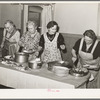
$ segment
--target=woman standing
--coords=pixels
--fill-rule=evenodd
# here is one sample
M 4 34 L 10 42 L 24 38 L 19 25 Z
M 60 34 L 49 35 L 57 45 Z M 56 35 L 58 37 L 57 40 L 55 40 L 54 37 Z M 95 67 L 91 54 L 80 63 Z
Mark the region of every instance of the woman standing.
M 57 23 L 54 21 L 50 21 L 47 25 L 48 32 L 43 34 L 40 39 L 39 45 L 40 47 L 40 53 L 42 62 L 46 62 L 46 63 L 54 61 L 61 61 L 62 59 L 61 55 L 61 51 L 65 53 L 66 53 L 66 46 L 65 45 L 63 36 L 58 32 L 58 28 L 59 28 Z
M 100 65 L 99 66 L 100 58 L 100 41 L 98 41 L 96 36 L 93 30 L 86 30 L 83 35 L 84 37 L 78 40 L 75 44 L 72 50 L 72 57 L 73 55 L 72 60 L 75 65 L 77 62 L 77 67 L 87 67 L 89 70 L 91 74 L 91 76 L 87 85 L 88 88 L 97 88 L 99 84 L 98 83 L 98 76 Z
M 7 20 L 5 24 L 5 26 L 3 34 L 3 39 L 1 44 L 2 52 L 2 57 L 6 56 L 7 55 L 15 55 L 13 54 L 19 50 L 18 40 L 19 42 L 20 37 L 20 33 L 16 28 L 15 24 L 10 20 Z
M 34 59 L 37 55 L 38 57 L 38 51 L 37 53 L 39 44 L 40 36 L 41 36 L 39 32 L 37 32 L 37 23 L 34 21 L 28 21 L 27 24 L 28 31 L 25 32 L 22 36 L 19 42 L 19 44 L 22 48 L 22 50 L 20 51 L 25 52 L 26 51 L 32 53 L 30 55 L 29 60 Z M 31 52 L 36 52 L 34 53 Z

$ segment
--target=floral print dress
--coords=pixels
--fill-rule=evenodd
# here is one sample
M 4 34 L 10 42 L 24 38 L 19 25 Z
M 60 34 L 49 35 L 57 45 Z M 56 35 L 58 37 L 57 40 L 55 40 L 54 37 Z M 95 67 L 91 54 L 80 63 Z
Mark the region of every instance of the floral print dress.
M 30 50 L 36 51 L 38 47 L 40 38 L 40 33 L 37 32 L 37 31 L 33 34 L 28 31 L 24 34 L 23 34 L 19 42 L 20 46 L 24 47 L 22 48 L 29 51 Z M 32 34 L 32 35 L 31 36 L 31 34 Z
M 45 35 L 44 33 L 45 46 L 44 50 L 41 56 L 41 60 L 44 62 L 49 63 L 47 62 L 57 61 L 61 61 L 62 60 L 61 56 L 60 51 L 57 47 L 57 39 L 59 35 L 59 33 L 57 33 L 52 41 L 49 40 L 46 33 Z
M 22 52 L 23 50 L 32 51 L 36 52 L 38 48 L 39 44 L 40 37 L 41 36 L 40 33 L 37 32 L 37 31 L 34 34 L 30 33 L 28 30 L 26 33 L 23 34 L 19 42 L 19 45 L 24 48 L 22 49 Z M 38 55 L 35 55 L 35 53 L 32 54 L 31 53 L 29 59 L 32 59 L 33 58 L 33 59 L 36 58 L 36 56 L 38 56 Z M 35 56 L 35 57 L 34 57 Z

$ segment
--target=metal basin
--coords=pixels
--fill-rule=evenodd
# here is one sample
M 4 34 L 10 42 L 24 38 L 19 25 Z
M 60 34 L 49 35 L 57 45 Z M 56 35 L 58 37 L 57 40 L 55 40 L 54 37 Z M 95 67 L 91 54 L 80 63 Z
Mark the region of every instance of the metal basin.
M 29 68 L 34 69 L 40 69 L 42 66 L 42 62 L 38 61 L 39 62 L 35 61 L 29 61 L 28 64 Z
M 76 77 L 82 77 L 88 74 L 89 73 L 88 69 L 84 68 L 73 68 L 69 71 L 69 75 L 70 74 Z

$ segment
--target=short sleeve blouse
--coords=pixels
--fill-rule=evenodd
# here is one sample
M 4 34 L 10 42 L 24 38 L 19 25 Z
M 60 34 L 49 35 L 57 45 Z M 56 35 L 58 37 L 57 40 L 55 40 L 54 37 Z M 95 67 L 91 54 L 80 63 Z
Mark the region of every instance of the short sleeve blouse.
M 93 53 L 93 59 L 95 59 L 99 57 L 100 57 L 100 41 L 99 41 Z M 85 41 L 83 42 L 82 51 L 89 53 L 90 53 L 93 47 L 95 42 L 92 44 L 88 50 L 87 52 L 86 49 L 86 45 Z M 73 47 L 73 48 L 76 52 L 77 55 L 78 53 L 81 39 L 80 39 L 78 40 L 77 40 L 74 46 Z

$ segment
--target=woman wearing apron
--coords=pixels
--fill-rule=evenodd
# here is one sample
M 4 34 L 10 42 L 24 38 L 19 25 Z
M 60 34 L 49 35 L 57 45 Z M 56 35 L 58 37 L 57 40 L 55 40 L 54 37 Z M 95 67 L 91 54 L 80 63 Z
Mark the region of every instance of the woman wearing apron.
M 30 52 L 29 59 L 30 60 L 36 59 L 35 58 L 38 56 L 39 52 L 38 54 L 38 49 L 40 37 L 41 36 L 39 32 L 37 30 L 37 23 L 34 21 L 28 21 L 27 24 L 28 31 L 25 32 L 22 36 L 19 42 L 18 42 L 20 47 L 22 48 L 22 50 L 20 49 L 20 52 L 26 52 L 24 51 Z
M 84 67 L 88 68 L 90 73 L 91 73 L 91 76 L 88 82 L 87 87 L 88 88 L 98 88 L 99 86 L 100 85 L 98 80 L 99 76 L 98 76 L 100 65 L 99 66 L 100 58 L 100 41 L 98 41 L 96 36 L 93 30 L 86 30 L 83 35 L 84 35 L 84 37 L 78 40 L 75 44 L 72 50 L 72 60 L 74 64 L 77 64 L 76 68 L 77 67 Z
M 20 38 L 20 34 L 18 30 L 16 30 L 16 27 L 12 21 L 8 20 L 7 20 L 5 24 L 5 26 L 3 34 L 3 39 L 1 44 L 2 52 L 2 57 L 9 55 L 15 55 L 13 54 L 19 50 L 19 47 L 18 42 Z
M 66 46 L 65 45 L 63 36 L 58 32 L 58 24 L 54 21 L 50 21 L 47 25 L 48 32 L 44 34 L 41 36 L 39 44 L 40 48 L 40 53 L 42 62 L 49 63 L 47 62 L 57 61 L 61 61 L 62 59 L 61 55 L 61 51 L 65 53 L 66 53 Z

